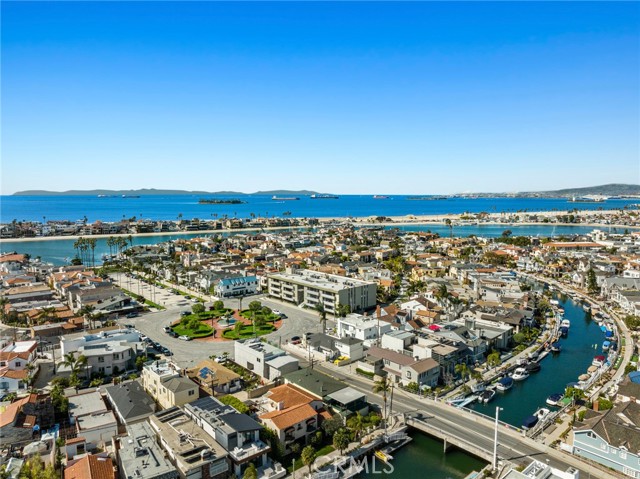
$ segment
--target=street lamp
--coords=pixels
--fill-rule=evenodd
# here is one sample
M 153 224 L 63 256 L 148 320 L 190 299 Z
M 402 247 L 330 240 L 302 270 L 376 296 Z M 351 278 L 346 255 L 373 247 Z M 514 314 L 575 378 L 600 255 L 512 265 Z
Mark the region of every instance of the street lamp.
M 503 410 L 503 408 L 497 407 L 496 408 L 495 420 L 494 441 L 494 447 L 493 456 L 492 467 L 494 471 L 497 469 L 497 456 L 498 434 L 499 412 Z

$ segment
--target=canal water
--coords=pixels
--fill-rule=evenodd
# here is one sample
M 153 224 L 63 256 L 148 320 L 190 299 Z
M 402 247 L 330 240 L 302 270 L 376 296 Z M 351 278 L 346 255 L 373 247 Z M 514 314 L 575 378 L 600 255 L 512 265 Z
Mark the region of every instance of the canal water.
M 540 407 L 547 407 L 544 402 L 548 396 L 554 393 L 563 393 L 567 384 L 571 382 L 577 382 L 580 375 L 585 373 L 596 355 L 603 354 L 601 346 L 604 339 L 604 334 L 596 322 L 592 320 L 591 315 L 585 312 L 580 304 L 569 298 L 556 297 L 565 311 L 563 316 L 571 321 L 571 326 L 567 337 L 560 339 L 562 349 L 559 354 L 550 354 L 541 361 L 541 370 L 530 375 L 528 379 L 520 382 L 516 381 L 511 389 L 505 392 L 497 392 L 493 400 L 487 404 L 474 403 L 470 408 L 489 416 L 495 417 L 496 406 L 503 408 L 499 415 L 500 420 L 520 428 L 524 419 L 532 414 Z
M 401 449 L 393 453 L 394 458 L 391 463 L 393 467 L 393 471 L 386 465 L 375 459 L 375 472 L 371 466 L 372 460 L 367 461 L 370 471 L 361 473 L 358 478 L 371 478 L 383 475 L 396 478 L 422 477 L 432 479 L 460 479 L 465 477 L 472 471 L 480 471 L 487 463 L 455 448 L 450 448 L 446 455 L 443 451 L 443 443 L 440 441 L 418 432 L 412 433 L 413 441 Z

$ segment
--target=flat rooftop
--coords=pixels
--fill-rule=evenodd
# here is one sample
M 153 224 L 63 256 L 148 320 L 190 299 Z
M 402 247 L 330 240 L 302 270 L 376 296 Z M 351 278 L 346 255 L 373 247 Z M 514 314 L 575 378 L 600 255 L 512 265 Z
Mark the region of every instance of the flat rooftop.
M 351 278 L 308 270 L 304 270 L 294 273 L 280 273 L 270 274 L 269 278 L 277 279 L 283 281 L 290 282 L 306 286 L 313 286 L 327 291 L 338 292 L 346 288 L 373 285 L 376 283 Z
M 107 408 L 103 399 L 100 393 L 96 391 L 80 394 L 68 396 L 69 402 L 69 413 L 77 417 L 96 412 L 106 411 Z
M 118 452 L 122 466 L 124 477 L 160 477 L 161 475 L 166 479 L 170 479 L 178 476 L 176 469 L 165 456 L 161 448 L 155 441 L 155 433 L 149 424 L 144 422 L 127 426 L 128 436 L 120 437 L 120 448 Z

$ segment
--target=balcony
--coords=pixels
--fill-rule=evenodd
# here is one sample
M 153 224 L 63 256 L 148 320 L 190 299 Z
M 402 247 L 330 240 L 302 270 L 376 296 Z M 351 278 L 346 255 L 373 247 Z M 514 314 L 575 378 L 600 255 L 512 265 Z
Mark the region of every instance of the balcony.
M 257 475 L 258 479 L 278 479 L 284 477 L 286 474 L 286 469 L 279 463 L 274 461 L 266 466 L 258 468 L 257 471 Z
M 251 443 L 242 447 L 237 447 L 230 451 L 230 455 L 233 461 L 239 462 L 247 460 L 259 455 L 261 455 L 270 451 L 270 446 L 263 442 L 259 440 Z

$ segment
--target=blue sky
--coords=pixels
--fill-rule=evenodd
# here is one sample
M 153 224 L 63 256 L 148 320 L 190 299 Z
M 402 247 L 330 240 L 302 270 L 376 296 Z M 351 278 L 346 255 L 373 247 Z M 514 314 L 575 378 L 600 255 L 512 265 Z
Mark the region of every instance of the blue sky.
M 162 188 L 210 190 L 310 189 L 340 193 L 442 194 L 469 191 L 522 191 L 584 186 L 613 182 L 640 183 L 640 5 L 636 3 L 521 2 L 507 3 L 190 3 L 6 2 L 2 2 L 2 195 L 25 189 Z

